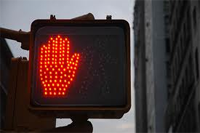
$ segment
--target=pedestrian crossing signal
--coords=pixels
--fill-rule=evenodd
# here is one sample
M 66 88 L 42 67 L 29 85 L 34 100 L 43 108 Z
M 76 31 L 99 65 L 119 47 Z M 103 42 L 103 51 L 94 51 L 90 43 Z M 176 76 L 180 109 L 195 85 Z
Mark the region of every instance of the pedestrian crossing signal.
M 66 20 L 37 20 L 32 23 L 31 30 L 30 64 L 29 75 L 30 109 L 38 113 L 43 113 L 54 115 L 58 117 L 69 117 L 73 114 L 85 114 L 91 118 L 119 118 L 130 109 L 130 39 L 129 26 L 127 22 L 123 20 Z

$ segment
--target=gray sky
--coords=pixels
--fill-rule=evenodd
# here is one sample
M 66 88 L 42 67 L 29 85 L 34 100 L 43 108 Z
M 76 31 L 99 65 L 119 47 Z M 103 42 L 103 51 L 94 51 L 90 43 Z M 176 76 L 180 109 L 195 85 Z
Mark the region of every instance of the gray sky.
M 30 31 L 30 26 L 32 22 L 36 19 L 48 19 L 51 14 L 56 15 L 56 19 L 67 19 L 82 15 L 90 12 L 93 13 L 96 19 L 105 19 L 107 15 L 112 15 L 112 19 L 124 19 L 129 22 L 131 29 L 131 45 L 133 46 L 132 36 L 133 37 L 132 31 L 133 15 L 134 0 L 0 0 L 0 26 L 6 28 L 17 30 L 21 29 L 24 31 Z M 107 119 L 105 120 L 90 119 L 93 125 L 94 133 L 101 132 L 124 132 L 122 133 L 131 132 L 135 132 L 135 127 L 134 94 L 134 90 L 132 86 L 132 107 L 130 111 L 121 119 L 115 119 L 111 120 Z M 20 56 L 24 57 L 28 57 L 29 52 L 21 49 L 19 43 L 11 40 L 7 40 L 9 46 L 15 57 L 19 57 Z M 57 119 L 57 126 L 62 126 L 67 125 L 72 121 L 68 119 Z M 131 53 L 133 60 L 133 47 Z M 132 79 L 133 77 L 133 71 L 132 73 Z M 133 82 L 132 85 L 133 87 Z

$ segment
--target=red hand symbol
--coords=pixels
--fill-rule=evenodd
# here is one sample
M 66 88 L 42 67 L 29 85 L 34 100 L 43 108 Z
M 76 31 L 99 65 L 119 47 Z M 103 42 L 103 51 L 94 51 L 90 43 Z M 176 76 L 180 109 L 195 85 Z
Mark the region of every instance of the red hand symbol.
M 46 96 L 62 96 L 66 95 L 67 88 L 68 88 L 70 84 L 73 80 L 75 76 L 80 56 L 78 53 L 74 53 L 71 57 L 70 54 L 70 42 L 67 38 L 63 38 L 58 35 L 56 38 L 52 38 L 52 37 L 49 39 L 48 44 L 44 44 L 40 46 L 39 53 L 39 70 L 40 80 L 42 84 L 43 90 L 43 95 Z

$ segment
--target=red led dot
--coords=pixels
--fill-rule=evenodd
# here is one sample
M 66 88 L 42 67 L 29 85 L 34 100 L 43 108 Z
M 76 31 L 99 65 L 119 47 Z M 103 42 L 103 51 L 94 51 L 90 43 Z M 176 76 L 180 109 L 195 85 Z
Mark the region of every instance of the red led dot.
M 65 87 L 63 90 L 64 91 L 66 91 Z
M 72 80 L 74 79 L 70 78 L 71 81 L 74 81 Z
M 68 81 L 68 84 L 70 84 L 70 81 Z
M 62 92 L 62 95 L 65 95 L 65 92 Z
M 52 92 L 48 93 L 51 95 L 52 95 Z
M 56 95 L 56 92 L 54 92 L 54 95 Z
M 53 89 L 49 88 L 50 91 Z
M 58 95 L 61 95 L 60 91 L 59 93 L 58 91 Z
M 47 91 L 47 88 L 45 88 L 45 91 Z
M 45 95 L 47 95 L 47 92 L 45 92 Z
M 60 91 L 63 89 L 59 88 Z
M 56 91 L 56 88 L 53 89 Z

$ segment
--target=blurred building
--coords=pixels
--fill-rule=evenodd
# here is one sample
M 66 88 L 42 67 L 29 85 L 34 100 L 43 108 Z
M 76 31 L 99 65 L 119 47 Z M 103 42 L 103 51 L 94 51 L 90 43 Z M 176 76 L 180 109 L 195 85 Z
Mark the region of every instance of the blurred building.
M 13 57 L 12 53 L 9 48 L 6 41 L 4 40 L 6 39 L 0 38 L 0 90 L 1 100 L 0 109 L 1 125 L 0 123 L 1 127 L 0 128 L 1 130 L 4 124 L 5 117 L 6 103 L 7 96 L 8 90 L 9 72 L 11 60 L 12 56 Z
M 169 51 L 168 24 L 167 20 L 169 16 L 168 13 L 169 8 L 167 0 L 136 0 L 134 12 L 134 32 L 135 46 L 134 45 L 135 52 L 135 79 L 136 113 L 136 132 L 165 132 L 165 111 L 167 104 L 167 95 L 168 81 L 169 75 L 167 75 L 168 68 L 167 67 Z
M 166 109 L 166 131 L 171 132 L 200 132 L 200 71 L 200 26 L 200 0 L 170 0 L 170 50 L 170 59 L 169 63 L 171 76 L 171 81 L 170 79 L 171 86 L 168 90 L 168 105 Z
M 135 2 L 134 15 L 134 42 L 135 46 L 134 44 L 135 61 L 134 59 L 135 67 L 135 85 L 134 83 L 135 89 L 135 100 L 136 116 L 135 114 L 136 120 L 136 131 L 139 132 L 147 132 L 147 109 L 146 90 L 146 68 L 145 63 L 146 65 L 145 52 L 145 38 L 144 40 L 145 32 L 144 13 L 144 1 L 142 0 L 138 0 Z

